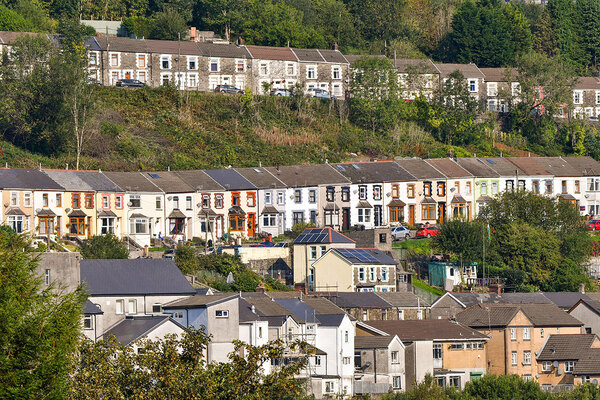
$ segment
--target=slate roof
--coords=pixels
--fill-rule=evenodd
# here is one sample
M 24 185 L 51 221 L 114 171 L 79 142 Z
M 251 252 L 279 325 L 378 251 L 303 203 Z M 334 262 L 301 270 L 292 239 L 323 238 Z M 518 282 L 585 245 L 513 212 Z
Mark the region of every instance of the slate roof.
M 596 313 L 596 314 L 600 315 L 600 301 L 589 299 L 581 299 L 571 307 L 568 311 L 570 313 L 577 305 L 582 304 L 586 306 Z
M 50 38 L 50 35 L 41 33 L 27 32 L 2 31 L 0 31 L 0 44 L 12 44 L 20 37 L 27 36 L 32 37 L 36 36 L 46 38 Z
M 577 169 L 582 176 L 600 176 L 600 163 L 589 156 L 568 156 L 563 158 L 566 162 L 574 168 Z
M 575 364 L 573 372 L 576 375 L 600 375 L 600 349 L 596 348 L 588 349 L 584 355 L 580 357 L 578 362 Z
M 146 179 L 140 172 L 104 172 L 104 175 L 124 190 L 128 192 L 147 193 L 163 193 L 163 191 L 154 184 Z
M 547 303 L 524 303 L 520 304 L 508 303 L 488 303 L 486 304 L 477 304 L 462 311 L 456 315 L 456 320 L 459 322 L 469 326 L 482 328 L 490 326 L 499 327 L 507 326 L 517 314 L 521 310 L 534 326 L 539 327 L 572 326 L 582 326 L 582 323 L 553 304 Z
M 182 308 L 186 309 L 199 308 L 204 308 L 208 306 L 216 304 L 236 298 L 239 294 L 225 293 L 219 293 L 221 294 L 206 295 L 202 295 L 198 294 L 179 300 L 175 301 L 163 306 L 164 309 L 177 309 Z
M 93 303 L 89 300 L 86 300 L 84 304 L 84 308 L 83 313 L 86 314 L 103 314 L 103 312 L 97 305 Z
M 547 176 L 553 174 L 541 163 L 535 160 L 535 157 L 510 157 L 512 158 L 507 158 L 511 163 L 519 168 L 524 173 L 518 175 L 543 176 Z M 514 170 L 512 175 L 515 175 Z
M 510 177 L 515 176 L 515 171 L 517 171 L 518 169 L 519 175 L 525 175 L 525 172 L 514 164 L 510 162 L 507 158 L 499 157 L 487 157 L 478 159 L 485 165 L 489 167 L 498 173 L 500 177 Z
M 147 44 L 149 51 L 153 53 L 177 55 L 180 54 L 183 56 L 187 55 L 198 56 L 203 55 L 203 53 L 196 43 L 189 41 L 180 41 L 158 40 L 145 40 Z M 132 39 L 135 40 L 141 40 L 139 39 Z
M 439 171 L 425 161 L 421 159 L 414 158 L 410 159 L 399 160 L 395 162 L 398 164 L 419 180 L 440 179 L 445 179 L 444 174 Z
M 377 183 L 397 181 L 409 181 L 416 178 L 396 163 L 391 161 L 381 161 L 379 162 L 349 163 L 343 163 L 331 164 L 334 168 L 353 183 Z
M 252 311 L 251 305 L 245 298 L 240 298 L 238 303 L 239 307 L 239 319 L 240 323 L 247 322 L 256 321 L 261 320 L 260 316 Z
M 500 176 L 497 172 L 476 158 L 458 158 L 457 163 L 475 177 L 484 178 L 494 178 Z
M 384 55 L 373 55 L 365 54 L 359 55 L 353 54 L 355 55 L 346 54 L 345 57 L 351 65 L 352 64 L 362 58 L 372 58 L 385 59 L 388 58 Z
M 81 279 L 86 285 L 90 296 L 136 295 L 192 295 L 196 292 L 172 260 L 156 259 L 122 259 L 112 260 L 81 260 Z
M 255 297 L 245 298 L 246 302 L 250 304 L 255 306 L 256 314 L 262 317 L 277 316 L 285 316 L 292 315 L 293 313 L 275 300 L 266 296 L 264 297 Z
M 581 174 L 578 170 L 574 168 L 564 160 L 560 157 L 534 157 L 533 159 L 539 163 L 542 167 L 548 171 L 553 175 L 559 177 L 574 177 L 581 176 Z
M 206 174 L 208 175 L 227 190 L 248 190 L 257 189 L 254 185 L 234 169 L 216 169 L 214 170 L 205 170 Z
M 539 361 L 551 361 L 574 360 L 578 359 L 588 352 L 592 344 L 597 337 L 593 334 L 551 334 L 548 338 L 536 359 Z
M 407 307 L 427 307 L 430 305 L 424 301 L 414 294 L 409 292 L 376 292 L 376 294 L 394 307 L 400 307 L 398 308 Z
M 300 187 L 315 186 L 331 184 L 339 184 L 350 183 L 349 180 L 342 175 L 329 164 L 304 164 L 302 165 L 272 167 L 266 167 L 266 169 L 283 182 L 287 187 Z
M 298 59 L 299 61 L 308 62 L 324 62 L 326 61 L 322 56 L 318 49 L 308 49 L 292 48 L 292 50 Z
M 247 45 L 246 47 L 249 52 L 254 59 L 274 60 L 289 61 L 298 62 L 297 58 L 290 48 L 286 47 L 277 47 L 263 46 Z
M 397 263 L 394 259 L 386 254 L 382 251 L 377 249 L 363 249 L 357 248 L 351 249 L 339 248 L 333 248 L 328 251 L 334 252 L 349 262 L 353 264 L 378 265 L 396 265 Z
M 597 77 L 579 77 L 576 82 L 573 88 L 575 90 L 600 90 L 600 79 Z
M 392 60 L 392 62 L 399 73 L 410 73 L 433 74 L 439 74 L 439 71 L 433 62 L 429 59 L 417 59 L 397 58 L 399 59 Z
M 196 44 L 199 48 L 202 54 L 207 57 L 214 57 L 233 58 L 248 59 L 252 58 L 245 46 L 238 46 L 231 44 L 218 44 L 205 42 L 197 43 Z
M 123 345 L 127 345 L 145 336 L 161 325 L 169 321 L 182 327 L 168 316 L 145 316 L 143 317 L 128 317 L 117 324 L 103 334 L 104 339 L 113 335 L 117 341 Z
M 552 303 L 542 292 L 538 292 L 534 293 L 503 293 L 501 296 L 494 293 L 451 293 L 452 296 L 468 307 L 481 303 Z
M 515 69 L 503 68 L 479 68 L 484 75 L 486 82 L 516 82 L 517 78 L 518 78 L 517 73 Z M 507 72 L 508 74 L 508 80 L 507 77 Z
M 369 321 L 365 323 L 390 335 L 397 335 L 401 341 L 409 341 L 430 340 L 441 341 L 464 340 L 485 340 L 489 339 L 487 336 L 467 326 L 458 323 L 443 319 L 431 319 L 427 320 L 408 320 L 386 321 Z
M 309 323 L 313 323 L 318 322 L 316 315 L 316 311 L 309 306 L 304 302 L 299 299 L 275 299 L 276 302 L 284 307 L 291 312 L 298 321 L 303 321 Z
M 587 301 L 591 299 L 585 294 L 578 292 L 543 292 L 543 295 L 560 308 L 566 310 L 570 309 L 573 306 L 581 299 Z
M 318 49 L 319 52 L 325 61 L 330 63 L 345 64 L 349 64 L 349 62 L 346 58 L 339 50 L 325 49 Z
M 188 170 L 184 171 L 180 171 L 174 172 L 179 178 L 197 191 L 201 192 L 204 191 L 220 191 L 225 190 L 224 188 L 202 170 Z
M 64 190 L 65 188 L 53 179 L 49 177 L 41 171 L 37 170 L 13 169 L 0 169 L 0 187 L 4 189 L 21 189 L 44 190 Z
M 327 297 L 339 307 L 344 309 L 349 308 L 390 308 L 393 306 L 374 292 L 338 292 Z
M 440 72 L 442 78 L 446 77 L 457 70 L 461 72 L 466 79 L 471 78 L 476 78 L 483 79 L 485 78 L 483 74 L 479 68 L 474 64 L 463 64 L 441 63 L 434 63 L 436 67 Z
M 197 190 L 182 179 L 174 172 L 170 171 L 158 171 L 156 172 L 146 172 L 142 173 L 143 178 L 147 179 L 154 184 L 164 192 L 167 193 L 177 193 L 194 192 Z
M 76 175 L 87 184 L 94 190 L 100 192 L 123 192 L 123 189 L 118 186 L 101 172 L 97 171 L 76 171 Z
M 326 298 L 314 296 L 303 296 L 303 300 L 307 305 L 313 309 L 319 314 L 338 314 L 345 315 L 345 311 Z
M 342 322 L 343 320 L 346 316 L 346 314 L 320 314 L 316 317 L 318 321 L 321 326 L 339 326 Z
M 252 183 L 256 188 L 261 189 L 286 188 L 285 184 L 278 179 L 267 170 L 262 167 L 250 167 L 248 168 L 236 168 L 235 170 L 239 173 L 246 179 Z
M 150 53 L 150 47 L 147 40 L 143 39 L 135 39 L 122 37 L 118 37 L 102 35 L 96 37 L 96 41 L 102 50 L 121 52 L 144 53 Z
M 77 172 L 79 171 L 63 170 L 46 170 L 42 172 L 44 172 L 48 177 L 56 182 L 66 190 L 69 191 L 92 191 L 94 190 L 90 184 L 83 179 L 82 175 Z
M 392 342 L 395 337 L 393 334 L 388 336 L 355 336 L 354 345 L 355 349 L 365 349 L 384 348 L 388 348 L 389 344 Z
M 468 171 L 460 166 L 457 162 L 449 158 L 442 158 L 438 159 L 430 159 L 424 160 L 438 170 L 442 172 L 446 177 L 451 178 L 471 178 L 472 174 Z
M 355 243 L 355 241 L 333 229 L 328 227 L 322 228 L 307 228 L 294 240 L 293 244 L 321 244 L 344 243 Z

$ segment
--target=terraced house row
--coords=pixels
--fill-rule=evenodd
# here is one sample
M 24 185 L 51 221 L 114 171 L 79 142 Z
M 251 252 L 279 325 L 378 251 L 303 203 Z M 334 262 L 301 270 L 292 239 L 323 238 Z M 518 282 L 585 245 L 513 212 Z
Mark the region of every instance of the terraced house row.
M 67 237 L 83 239 L 96 235 L 111 233 L 141 247 L 152 244 L 154 240 L 188 240 L 195 237 L 215 243 L 224 238 L 246 238 L 261 235 L 280 235 L 299 223 L 313 223 L 317 226 L 344 230 L 424 223 L 435 224 L 450 218 L 472 219 L 493 197 L 506 190 L 528 190 L 571 203 L 584 215 L 600 215 L 600 164 L 589 157 L 536 157 L 496 158 L 426 159 L 413 158 L 385 161 L 179 171 L 135 172 L 0 169 L 0 188 L 3 200 L 1 220 L 19 232 L 31 232 L 36 236 L 53 239 Z

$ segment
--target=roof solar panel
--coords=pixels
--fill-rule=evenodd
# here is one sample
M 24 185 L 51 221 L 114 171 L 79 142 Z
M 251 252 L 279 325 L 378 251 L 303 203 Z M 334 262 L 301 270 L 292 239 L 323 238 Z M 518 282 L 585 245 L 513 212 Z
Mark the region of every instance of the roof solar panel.
M 353 168 L 357 169 L 355 170 L 360 170 L 360 167 L 358 165 L 354 164 L 352 164 Z
M 345 171 L 345 168 L 341 165 L 337 165 L 337 168 L 342 171 Z
M 158 174 L 154 173 L 150 173 L 149 176 L 153 178 L 158 178 L 161 176 Z
M 493 160 L 489 159 L 487 159 L 488 162 L 492 164 L 496 164 Z

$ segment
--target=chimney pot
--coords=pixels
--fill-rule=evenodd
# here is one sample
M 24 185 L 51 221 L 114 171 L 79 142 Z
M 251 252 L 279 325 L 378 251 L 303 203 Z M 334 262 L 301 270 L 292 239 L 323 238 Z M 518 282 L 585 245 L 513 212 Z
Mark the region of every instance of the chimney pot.
M 583 294 L 585 294 L 585 285 L 584 283 L 580 283 L 579 286 L 579 292 Z

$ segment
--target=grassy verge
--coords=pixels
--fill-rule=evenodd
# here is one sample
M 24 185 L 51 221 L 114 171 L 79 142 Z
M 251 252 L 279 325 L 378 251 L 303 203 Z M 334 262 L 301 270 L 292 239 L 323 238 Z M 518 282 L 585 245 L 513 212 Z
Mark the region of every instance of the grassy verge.
M 441 296 L 445 294 L 445 292 L 439 288 L 433 287 L 418 279 L 414 276 L 413 277 L 413 283 L 412 281 L 413 286 L 417 287 L 423 290 L 438 296 Z

